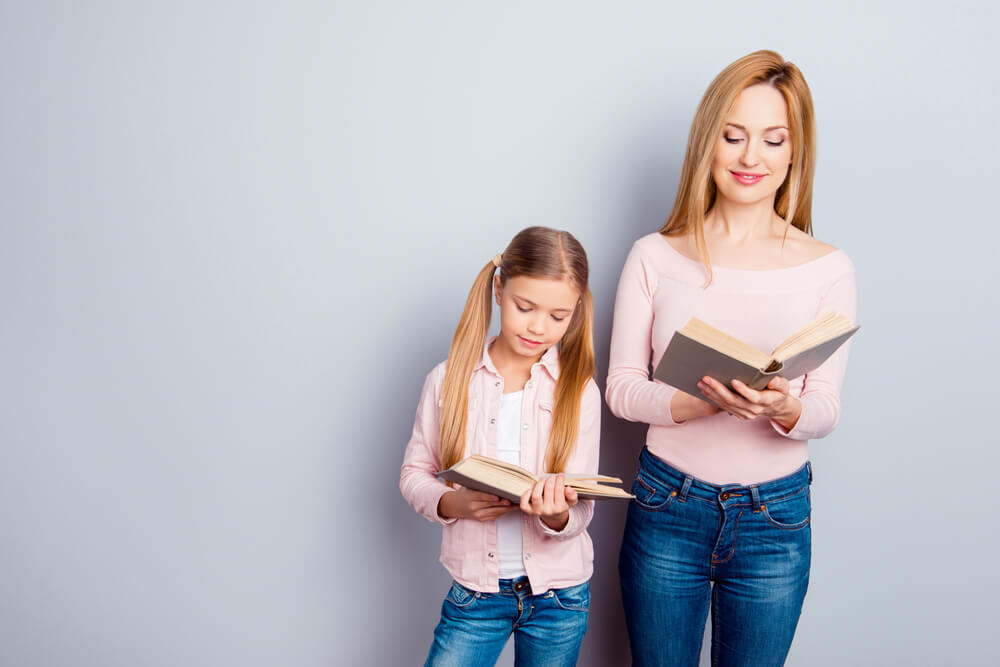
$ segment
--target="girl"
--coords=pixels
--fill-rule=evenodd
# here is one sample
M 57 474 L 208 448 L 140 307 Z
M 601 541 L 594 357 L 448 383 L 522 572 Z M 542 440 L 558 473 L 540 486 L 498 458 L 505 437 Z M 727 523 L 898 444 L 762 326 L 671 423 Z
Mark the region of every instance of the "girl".
M 804 378 L 776 378 L 761 392 L 726 378 L 704 377 L 696 397 L 649 378 L 649 364 L 657 365 L 673 333 L 694 316 L 766 351 L 828 308 L 855 319 L 855 269 L 845 253 L 811 237 L 811 192 L 815 160 L 813 107 L 809 90 L 799 70 L 772 51 L 759 51 L 730 64 L 708 87 L 693 121 L 674 209 L 662 230 L 637 240 L 625 263 L 616 298 L 607 392 L 609 407 L 618 417 L 650 424 L 630 504 L 619 564 L 627 624 L 635 665 L 697 665 L 706 616 L 712 608 L 712 665 L 782 665 L 790 646 L 808 584 L 811 544 L 808 439 L 825 437 L 839 423 L 839 392 L 847 365 L 848 344 Z
M 518 233 L 505 250 L 482 269 L 471 290 L 446 361 L 434 368 L 426 379 L 401 470 L 400 488 L 407 501 L 429 520 L 443 525 L 441 561 L 454 580 L 444 602 L 426 665 L 493 665 L 513 632 L 516 665 L 575 665 L 587 622 L 594 551 L 586 529 L 593 515 L 593 500 L 578 500 L 575 491 L 564 487 L 563 472 L 597 473 L 601 398 L 593 378 L 592 307 L 586 253 L 571 233 L 535 226 Z M 485 493 L 448 486 L 435 475 L 471 454 L 482 454 L 520 465 L 536 473 L 551 473 L 521 498 L 519 506 Z M 493 297 L 500 308 L 500 333 L 487 340 Z

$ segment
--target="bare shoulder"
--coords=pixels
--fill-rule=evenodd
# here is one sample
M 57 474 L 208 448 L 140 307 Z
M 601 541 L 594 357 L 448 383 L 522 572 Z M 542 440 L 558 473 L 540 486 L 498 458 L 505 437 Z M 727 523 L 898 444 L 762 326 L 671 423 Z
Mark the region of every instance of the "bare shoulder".
M 834 246 L 821 241 L 809 235 L 795 227 L 789 227 L 784 246 L 784 253 L 793 264 L 799 264 L 809 262 L 834 252 L 839 249 Z

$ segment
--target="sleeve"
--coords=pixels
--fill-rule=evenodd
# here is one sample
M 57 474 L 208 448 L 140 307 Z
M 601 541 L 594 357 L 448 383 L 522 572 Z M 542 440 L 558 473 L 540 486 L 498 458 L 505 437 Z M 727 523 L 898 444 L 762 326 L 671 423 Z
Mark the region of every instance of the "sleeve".
M 401 469 L 399 486 L 403 496 L 412 507 L 430 521 L 445 524 L 454 523 L 457 519 L 445 519 L 438 515 L 437 508 L 441 495 L 452 490 L 444 482 L 437 478 L 441 465 L 439 444 L 440 422 L 440 408 L 439 404 L 444 376 L 444 364 L 434 368 L 426 378 L 417 409 L 412 435 L 406 447 Z
M 802 403 L 801 415 L 792 429 L 788 431 L 771 419 L 771 424 L 778 433 L 795 440 L 807 440 L 825 437 L 837 427 L 840 416 L 840 393 L 845 375 L 851 343 L 850 339 L 819 367 L 805 376 L 803 386 L 799 397 Z M 856 278 L 853 270 L 835 281 L 821 300 L 817 314 L 831 309 L 856 321 L 857 304 L 856 299 Z
M 579 432 L 576 445 L 567 463 L 567 472 L 585 474 L 597 474 L 599 461 L 601 403 L 600 391 L 592 378 L 586 385 L 581 399 Z M 593 518 L 595 501 L 591 499 L 582 499 L 569 510 L 569 520 L 561 531 L 554 530 L 543 522 L 540 516 L 536 516 L 535 520 L 543 533 L 548 536 L 561 540 L 572 538 L 584 532 Z
M 655 273 L 645 265 L 640 247 L 636 243 L 630 252 L 621 274 L 615 302 L 606 395 L 609 408 L 614 415 L 627 420 L 661 426 L 675 425 L 670 410 L 670 403 L 677 389 L 667 384 L 651 380 L 649 370 L 652 352 L 652 333 L 654 317 L 653 296 L 655 289 Z

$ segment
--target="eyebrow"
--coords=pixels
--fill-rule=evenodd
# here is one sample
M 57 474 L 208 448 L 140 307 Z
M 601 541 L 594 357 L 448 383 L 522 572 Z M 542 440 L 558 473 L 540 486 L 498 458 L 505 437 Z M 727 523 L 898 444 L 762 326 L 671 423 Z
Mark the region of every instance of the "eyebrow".
M 781 129 L 789 130 L 786 126 L 782 125 L 777 126 L 772 126 L 764 129 L 765 132 Z M 727 122 L 726 125 L 734 127 L 747 132 L 747 128 L 741 125 L 735 123 Z
M 537 307 L 537 304 L 525 298 L 518 295 L 513 295 L 515 299 L 517 299 L 533 307 Z M 552 312 L 563 312 L 567 313 L 572 312 L 572 309 L 561 308 L 557 308 L 552 310 Z

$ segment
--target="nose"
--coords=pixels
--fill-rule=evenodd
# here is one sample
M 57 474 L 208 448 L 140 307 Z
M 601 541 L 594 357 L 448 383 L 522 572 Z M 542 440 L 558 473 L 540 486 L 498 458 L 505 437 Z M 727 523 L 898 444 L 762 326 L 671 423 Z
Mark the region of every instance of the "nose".
M 528 323 L 528 331 L 535 335 L 542 335 L 545 331 L 545 315 L 539 313 L 532 317 Z
M 758 147 L 756 142 L 748 140 L 744 143 L 745 148 L 741 156 L 741 163 L 748 167 L 752 167 L 759 163 Z

